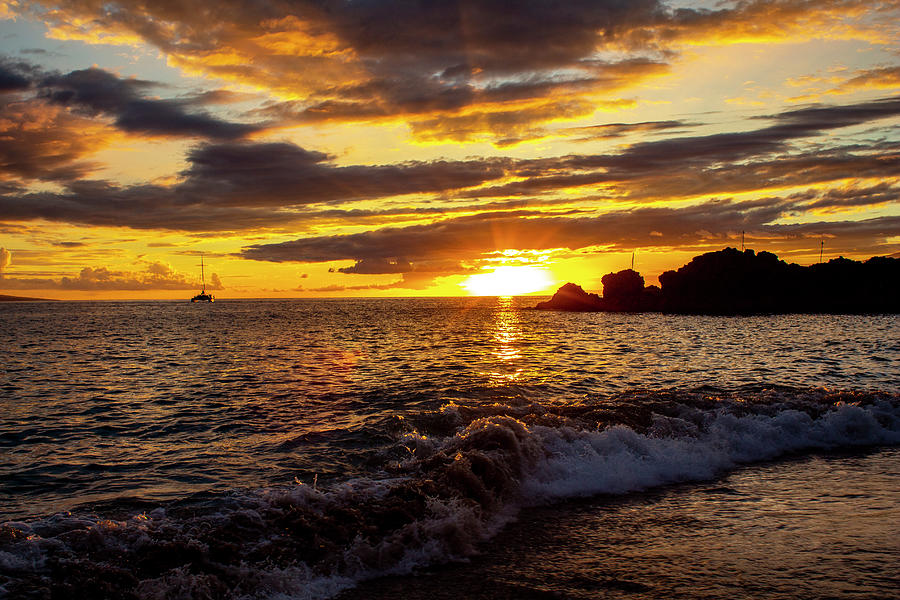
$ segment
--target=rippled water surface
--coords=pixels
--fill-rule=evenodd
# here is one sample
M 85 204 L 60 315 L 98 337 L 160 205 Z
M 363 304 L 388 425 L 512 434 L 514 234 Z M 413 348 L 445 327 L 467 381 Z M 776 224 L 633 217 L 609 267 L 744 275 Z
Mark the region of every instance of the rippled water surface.
M 741 317 L 672 316 L 653 314 L 562 313 L 524 310 L 534 299 L 442 299 L 222 302 L 210 305 L 167 302 L 137 303 L 29 303 L 0 305 L 0 346 L 6 348 L 0 382 L 4 410 L 0 420 L 2 503 L 13 515 L 63 509 L 78 502 L 128 494 L 148 498 L 173 497 L 192 490 L 289 482 L 295 477 L 358 475 L 370 450 L 391 432 L 390 420 L 454 400 L 467 403 L 526 397 L 532 400 L 567 400 L 629 388 L 716 386 L 729 389 L 748 384 L 897 389 L 900 378 L 900 326 L 895 316 L 846 316 L 796 315 Z
M 809 451 L 891 447 L 900 442 L 900 323 L 895 315 L 790 315 L 726 317 L 528 311 L 536 299 L 470 298 L 461 299 L 226 301 L 205 305 L 182 302 L 0 303 L 0 524 L 0 554 L 18 558 L 0 561 L 0 594 L 48 589 L 58 596 L 85 597 L 106 577 L 139 599 L 190 588 L 184 597 L 329 597 L 365 579 L 471 556 L 522 508 L 562 502 L 560 515 L 607 528 L 607 509 L 572 513 L 570 499 L 636 492 L 667 484 L 715 479 L 741 465 Z M 678 503 L 707 497 L 697 491 L 665 497 L 654 509 L 668 515 L 686 512 Z M 92 530 L 126 554 L 72 541 Z M 180 547 L 179 562 L 169 564 L 154 547 Z M 585 545 L 626 543 L 623 531 L 608 538 L 583 540 Z M 664 531 L 647 526 L 646 535 L 660 543 Z M 81 584 L 72 579 L 73 560 L 85 575 Z M 581 597 L 572 587 L 552 593 Z M 794 492 L 806 493 L 803 473 Z
M 475 564 L 434 567 L 416 577 L 384 578 L 346 593 L 342 598 L 437 600 L 460 598 L 528 599 L 669 598 L 702 599 L 741 598 L 793 599 L 800 598 L 850 598 L 864 600 L 895 597 L 900 581 L 900 452 L 895 448 L 873 453 L 830 454 L 743 469 L 715 483 L 669 488 L 622 498 L 605 497 L 528 511 L 493 542 Z

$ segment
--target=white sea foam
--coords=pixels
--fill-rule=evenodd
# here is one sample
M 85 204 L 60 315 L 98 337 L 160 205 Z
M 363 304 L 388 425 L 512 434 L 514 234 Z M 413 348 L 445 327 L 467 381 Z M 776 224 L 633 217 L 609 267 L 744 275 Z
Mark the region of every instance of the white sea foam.
M 185 506 L 174 505 L 121 520 L 66 513 L 31 522 L 9 522 L 0 531 L 0 598 L 31 589 L 17 586 L 22 580 L 41 582 L 66 576 L 67 563 L 77 561 L 113 582 L 132 564 L 145 565 L 135 587 L 141 599 L 223 596 L 237 599 L 316 600 L 332 597 L 361 581 L 388 574 L 406 574 L 419 567 L 465 557 L 477 552 L 478 543 L 491 537 L 524 506 L 598 494 L 623 494 L 673 483 L 712 479 L 738 466 L 798 452 L 860 446 L 900 444 L 900 402 L 895 395 L 789 391 L 772 391 L 746 398 L 736 395 L 720 398 L 698 393 L 643 393 L 573 406 L 553 405 L 444 407 L 438 414 L 458 428 L 454 434 L 441 437 L 410 430 L 398 439 L 399 462 L 393 462 L 391 476 L 362 478 L 328 486 L 297 485 L 290 487 L 240 491 Z M 312 545 L 323 548 L 322 553 L 309 552 Z
M 532 502 L 599 494 L 620 494 L 672 483 L 710 479 L 739 465 L 767 460 L 798 451 L 884 444 L 900 444 L 900 411 L 890 403 L 882 402 L 866 407 L 841 403 L 815 419 L 805 412 L 791 409 L 780 411 L 771 416 L 758 414 L 742 416 L 720 410 L 704 416 L 705 426 L 702 432 L 691 421 L 658 417 L 648 433 L 642 434 L 623 426 L 616 426 L 600 431 L 583 431 L 535 426 L 532 433 L 540 438 L 549 455 L 523 480 L 522 496 Z M 681 435 L 659 435 L 661 431 L 679 431 Z

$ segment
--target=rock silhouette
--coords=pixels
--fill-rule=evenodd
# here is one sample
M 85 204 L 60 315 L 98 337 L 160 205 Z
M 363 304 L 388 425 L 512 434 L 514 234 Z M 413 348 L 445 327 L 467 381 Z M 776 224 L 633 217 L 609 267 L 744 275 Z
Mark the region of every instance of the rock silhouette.
M 610 311 L 614 312 L 655 311 L 660 309 L 660 289 L 656 286 L 644 286 L 644 278 L 635 271 L 629 269 L 614 273 L 607 274 L 601 279 L 603 286 L 603 296 L 586 292 L 578 285 L 568 283 L 561 287 L 549 301 L 539 303 L 535 308 L 550 310 L 581 311 Z
M 539 303 L 537 309 L 558 310 L 636 312 L 653 311 L 693 314 L 812 313 L 900 313 L 900 258 L 874 257 L 864 262 L 850 260 L 842 257 L 808 267 L 787 263 L 771 253 L 727 248 L 720 251 L 699 255 L 677 270 L 666 271 L 659 276 L 660 286 L 645 286 L 642 275 L 630 269 L 605 275 L 602 279 L 604 296 L 586 293 L 581 287 L 570 283 L 565 285 L 548 301 Z
M 597 294 L 585 292 L 582 287 L 572 283 L 566 283 L 559 289 L 549 301 L 539 302 L 535 308 L 549 310 L 578 311 L 597 311 L 604 310 L 602 300 Z

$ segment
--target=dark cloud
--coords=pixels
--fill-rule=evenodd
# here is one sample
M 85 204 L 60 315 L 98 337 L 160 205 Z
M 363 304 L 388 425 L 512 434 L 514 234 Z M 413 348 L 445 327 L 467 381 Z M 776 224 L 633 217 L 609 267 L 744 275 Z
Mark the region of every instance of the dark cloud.
M 284 143 L 202 144 L 187 155 L 191 165 L 183 174 L 185 180 L 172 187 L 147 184 L 122 188 L 105 181 L 76 180 L 67 183 L 64 193 L 44 192 L 25 194 L 17 186 L 0 191 L 0 215 L 6 219 L 43 219 L 96 225 L 217 231 L 263 227 L 280 227 L 304 214 L 281 211 L 287 207 L 348 202 L 356 199 L 384 197 L 416 193 L 441 193 L 477 185 L 503 177 L 510 162 L 504 159 L 456 161 L 410 162 L 381 166 L 334 166 L 327 155 Z M 10 156 L 6 166 L 26 175 L 47 176 L 53 153 L 39 154 L 44 145 L 58 144 L 58 139 L 52 137 L 20 148 Z M 71 161 L 79 155 L 80 145 L 69 153 L 57 156 L 61 167 L 73 168 Z M 74 130 L 67 138 L 75 145 L 81 139 Z M 34 147 L 32 154 L 22 154 L 23 147 Z M 27 157 L 33 157 L 33 162 L 22 163 Z
M 723 169 L 751 171 L 754 165 L 744 161 L 766 162 L 766 169 L 776 162 L 794 161 L 792 173 L 812 175 L 823 172 L 812 164 L 798 171 L 796 161 L 813 163 L 846 158 L 834 150 L 819 152 L 817 156 L 776 156 L 789 150 L 789 142 L 838 128 L 900 114 L 900 99 L 887 98 L 862 104 L 800 109 L 769 117 L 776 124 L 752 131 L 675 138 L 638 143 L 617 154 L 583 155 L 528 161 L 497 159 L 401 163 L 397 165 L 336 167 L 326 162 L 327 156 L 286 144 L 210 144 L 194 150 L 189 157 L 193 166 L 184 173 L 188 178 L 181 191 L 216 191 L 221 202 L 282 203 L 307 204 L 383 197 L 413 193 L 444 192 L 478 188 L 459 195 L 473 197 L 533 194 L 569 187 L 641 181 L 642 186 L 635 185 L 635 193 L 645 193 L 656 182 L 661 191 L 679 178 L 691 177 L 695 193 L 714 193 L 717 180 L 733 186 L 737 176 L 726 177 Z M 525 179 L 485 189 L 477 186 L 511 174 Z M 890 157 L 868 157 L 874 166 L 890 171 L 895 161 Z M 751 178 L 743 178 L 743 185 L 766 185 L 757 168 Z M 636 124 L 634 127 L 675 128 L 676 123 Z M 628 126 L 614 123 L 612 131 L 624 131 Z M 259 194 L 259 182 L 265 182 L 266 196 Z
M 66 191 L 61 193 L 41 192 L 0 196 L 0 214 L 6 219 L 30 220 L 39 218 L 54 221 L 113 227 L 129 227 L 137 229 L 162 229 L 188 231 L 232 231 L 283 227 L 291 217 L 270 208 L 248 208 L 236 206 L 218 206 L 209 198 L 192 201 L 180 198 L 172 188 L 155 185 L 121 187 L 105 181 L 80 181 L 68 184 Z
M 321 262 L 350 259 L 357 260 L 390 260 L 401 256 L 410 261 L 444 259 L 468 259 L 511 248 L 523 250 L 558 248 L 575 249 L 604 244 L 644 244 L 651 230 L 664 234 L 654 237 L 652 245 L 671 245 L 688 233 L 719 230 L 727 223 L 731 226 L 748 227 L 748 217 L 740 207 L 726 202 L 704 204 L 690 209 L 647 208 L 592 217 L 563 218 L 559 217 L 520 218 L 503 215 L 462 217 L 402 228 L 386 228 L 358 234 L 311 237 L 288 242 L 250 246 L 241 251 L 245 258 L 278 262 Z M 773 201 L 763 217 L 752 220 L 766 222 L 781 214 L 782 209 Z
M 298 205 L 318 203 L 346 202 L 354 199 L 375 198 L 417 193 L 437 193 L 475 186 L 504 176 L 511 161 L 504 159 L 486 159 L 463 161 L 408 162 L 391 165 L 337 167 L 330 163 L 327 155 L 303 149 L 288 143 L 208 144 L 194 148 L 187 157 L 192 166 L 184 172 L 186 179 L 177 189 L 178 194 L 188 198 L 214 198 L 210 203 L 219 204 L 265 205 Z
M 900 177 L 900 145 L 887 145 L 882 148 L 851 146 L 811 152 L 776 154 L 758 159 L 749 154 L 744 159 L 721 164 L 710 154 L 706 164 L 690 152 L 685 152 L 684 162 L 677 156 L 666 160 L 664 155 L 657 156 L 657 163 L 620 160 L 617 169 L 600 169 L 583 171 L 563 165 L 547 164 L 543 170 L 554 175 L 542 175 L 538 168 L 534 176 L 521 181 L 464 192 L 461 196 L 484 198 L 549 194 L 561 189 L 583 186 L 611 186 L 619 200 L 651 201 L 729 193 L 762 192 L 770 187 L 803 186 L 846 179 L 850 175 L 860 178 Z
M 572 250 L 600 246 L 624 249 L 639 247 L 671 247 L 689 244 L 715 244 L 728 242 L 736 232 L 749 231 L 783 239 L 827 235 L 834 236 L 837 244 L 875 246 L 900 233 L 900 217 L 886 217 L 870 220 L 784 225 L 772 223 L 796 207 L 795 201 L 776 198 L 766 198 L 751 202 L 712 201 L 685 208 L 644 208 L 612 212 L 592 217 L 549 217 L 517 218 L 501 215 L 464 217 L 402 228 L 388 228 L 357 234 L 310 237 L 282 243 L 254 245 L 243 249 L 241 255 L 247 259 L 277 262 L 322 262 L 351 259 L 363 264 L 397 260 L 402 256 L 414 266 L 420 261 L 477 259 L 505 249 L 534 250 L 565 248 Z
M 696 124 L 680 121 L 673 121 L 656 121 L 633 123 L 613 123 L 565 129 L 562 133 L 580 136 L 574 141 L 590 141 L 600 139 L 614 139 L 637 133 L 661 132 L 668 130 L 685 128 Z
M 532 175 L 527 179 L 471 192 L 469 196 L 487 197 L 529 195 L 580 186 L 626 184 L 633 187 L 625 192 L 628 197 L 666 197 L 761 189 L 768 185 L 801 184 L 844 178 L 850 173 L 857 177 L 893 175 L 897 173 L 898 159 L 895 147 L 884 147 L 887 152 L 865 155 L 866 151 L 877 151 L 882 149 L 860 147 L 823 149 L 812 153 L 798 153 L 791 148 L 790 142 L 836 129 L 900 115 L 900 98 L 887 98 L 864 103 L 799 109 L 768 117 L 775 125 L 751 131 L 671 138 L 634 144 L 618 154 L 578 155 L 521 163 L 522 172 Z
M 10 8 L 64 29 L 70 35 L 92 37 L 103 35 L 138 36 L 167 54 L 172 64 L 299 98 L 293 104 L 270 106 L 270 114 L 282 119 L 353 121 L 402 117 L 425 120 L 416 131 L 441 140 L 440 119 L 482 113 L 480 123 L 490 127 L 489 113 L 509 112 L 509 101 L 547 104 L 564 96 L 572 107 L 579 101 L 613 100 L 597 96 L 626 88 L 665 70 L 683 44 L 799 38 L 811 35 L 838 35 L 851 30 L 865 36 L 858 24 L 864 11 L 888 11 L 893 4 L 856 0 L 743 0 L 717 5 L 715 9 L 672 8 L 662 0 L 523 0 L 512 4 L 506 0 L 448 0 L 444 2 L 309 0 L 257 2 L 222 0 L 212 9 L 189 4 L 119 0 L 110 6 L 90 0 L 59 0 Z M 140 100 L 126 108 L 115 106 L 112 114 L 128 129 L 152 134 L 200 135 L 222 139 L 242 137 L 250 126 L 218 122 L 210 117 L 183 113 L 184 106 L 173 101 Z M 505 144 L 524 138 L 529 128 L 522 117 L 521 131 L 510 137 L 498 129 L 472 130 L 479 120 L 465 125 L 446 121 L 450 131 L 443 139 L 492 135 Z M 554 118 L 553 114 L 529 111 L 532 126 Z M 178 117 L 176 130 L 162 129 L 159 116 Z M 604 51 L 612 51 L 619 61 L 601 60 Z
M 214 92 L 182 100 L 165 100 L 147 99 L 142 95 L 158 85 L 153 82 L 120 78 L 106 71 L 94 68 L 64 74 L 48 74 L 30 63 L 0 58 L 0 136 L 5 141 L 0 146 L 0 178 L 18 178 L 57 181 L 76 180 L 84 177 L 97 166 L 83 158 L 101 149 L 116 136 L 116 128 L 129 134 L 220 139 L 240 138 L 259 130 L 264 126 L 233 123 L 215 118 L 205 113 L 188 110 L 207 99 L 212 103 L 225 101 L 228 95 Z M 114 129 L 96 116 L 112 117 Z
M 403 0 L 390 0 L 382 2 L 329 3 L 344 10 L 332 12 L 333 30 L 363 57 L 387 61 L 397 68 L 413 60 L 424 62 L 450 76 L 480 70 L 495 73 L 507 73 L 568 65 L 591 56 L 598 46 L 633 24 L 644 23 L 662 17 L 663 6 L 655 0 L 574 0 L 562 4 L 537 0 L 524 0 L 512 6 L 505 0 L 490 0 L 475 2 L 407 2 Z
M 232 139 L 241 138 L 262 129 L 263 125 L 234 123 L 215 118 L 206 113 L 188 112 L 187 107 L 196 102 L 190 101 L 148 99 L 143 96 L 147 90 L 157 86 L 154 82 L 135 79 L 123 79 L 102 69 L 93 68 L 47 77 L 41 82 L 42 96 L 51 102 L 76 109 L 92 115 L 103 114 L 114 118 L 116 127 L 126 132 L 159 136 L 197 136 L 215 139 Z
M 775 115 L 764 116 L 756 118 L 774 120 L 778 123 L 771 130 L 782 133 L 786 138 L 806 136 L 813 132 L 827 131 L 892 117 L 900 116 L 900 97 L 888 97 L 871 101 L 845 105 L 812 106 L 783 112 Z
M 596 100 L 598 94 L 628 88 L 647 76 L 663 71 L 683 44 L 782 39 L 813 35 L 836 36 L 852 29 L 864 11 L 886 11 L 894 5 L 863 0 L 743 0 L 717 5 L 715 9 L 672 8 L 662 0 L 520 0 L 449 0 L 413 2 L 406 0 L 275 0 L 268 2 L 221 0 L 212 8 L 189 3 L 120 0 L 110 5 L 90 0 L 58 0 L 50 4 L 27 4 L 11 7 L 70 33 L 90 37 L 105 34 L 140 37 L 167 54 L 172 64 L 264 88 L 300 99 L 290 107 L 273 107 L 273 111 L 313 120 L 361 120 L 416 115 L 430 119 L 507 110 L 509 101 Z M 156 113 L 180 110 L 164 104 L 139 107 L 123 122 L 137 128 L 157 125 Z M 218 138 L 239 137 L 240 133 L 195 118 L 178 129 Z M 438 138 L 439 120 L 418 129 Z M 606 50 L 624 58 L 614 63 L 599 59 Z M 531 112 L 535 124 L 552 118 L 550 114 Z M 498 131 L 487 131 L 504 140 L 511 137 Z M 463 129 L 457 124 L 452 127 L 457 137 Z
M 214 91 L 182 99 L 155 99 L 145 97 L 149 91 L 163 86 L 155 82 L 131 78 L 123 78 L 99 68 L 92 68 L 65 73 L 47 73 L 39 67 L 26 62 L 0 58 L 0 92 L 19 91 L 33 89 L 38 96 L 30 102 L 40 101 L 66 107 L 88 117 L 105 116 L 113 118 L 116 127 L 128 133 L 156 136 L 197 137 L 226 140 L 242 138 L 266 128 L 265 124 L 249 124 L 229 122 L 192 109 L 205 104 L 219 104 L 241 96 L 222 91 Z
M 284 122 L 361 121 L 403 116 L 409 120 L 413 135 L 419 139 L 468 140 L 487 134 L 496 138 L 499 145 L 506 145 L 512 134 L 533 129 L 540 123 L 560 119 L 573 119 L 589 115 L 606 106 L 615 106 L 628 101 L 616 100 L 598 100 L 596 95 L 602 92 L 613 92 L 669 70 L 667 64 L 643 58 L 607 63 L 593 62 L 580 65 L 581 73 L 567 77 L 531 75 L 513 80 L 481 85 L 473 81 L 451 82 L 404 75 L 329 89 L 323 100 L 310 99 L 272 104 L 258 111 L 258 115 Z M 516 105 L 521 101 L 532 101 L 530 106 Z
M 0 93 L 2 93 L 25 90 L 31 87 L 31 80 L 29 70 L 29 66 L 25 63 L 11 61 L 0 56 Z
M 336 165 L 328 155 L 285 143 L 204 143 L 190 151 L 183 179 L 173 186 L 147 185 L 120 187 L 104 181 L 75 180 L 65 183 L 65 191 L 25 194 L 16 186 L 0 189 L 0 219 L 43 219 L 90 224 L 199 231 L 228 231 L 266 227 L 283 227 L 302 220 L 384 218 L 390 215 L 427 215 L 463 210 L 519 209 L 529 205 L 546 205 L 565 200 L 551 195 L 559 190 L 581 186 L 602 187 L 607 198 L 644 201 L 763 191 L 770 187 L 806 186 L 848 178 L 883 178 L 900 176 L 900 146 L 885 142 L 869 146 L 825 146 L 798 153 L 790 144 L 802 136 L 813 136 L 834 128 L 900 113 L 900 101 L 886 99 L 853 105 L 799 109 L 770 117 L 776 124 L 752 131 L 665 139 L 634 144 L 616 154 L 574 155 L 534 160 L 488 158 L 453 161 L 415 161 L 386 165 Z M 73 144 L 71 151 L 59 154 L 58 138 L 25 143 L 7 158 L 7 169 L 34 175 L 53 166 L 70 169 L 81 151 L 78 134 L 72 126 L 65 138 Z M 360 200 L 401 196 L 409 194 L 428 194 L 435 203 L 338 211 L 330 206 Z M 626 129 L 620 124 L 612 124 L 613 131 Z M 498 197 L 503 200 L 476 202 Z
M 40 102 L 0 96 L 0 137 L 3 141 L 0 145 L 0 179 L 38 179 L 50 181 L 65 181 L 78 180 L 97 166 L 83 158 L 103 147 L 110 137 L 109 132 L 89 119 L 68 113 L 63 109 Z M 11 190 L 0 188 L 0 193 L 10 193 Z
M 411 264 L 400 259 L 368 258 L 359 260 L 353 266 L 335 269 L 338 272 L 349 274 L 394 274 L 408 272 L 414 270 Z
M 794 200 L 807 199 L 812 200 L 803 206 L 805 210 L 823 209 L 830 212 L 891 203 L 897 203 L 900 199 L 900 187 L 885 182 L 872 186 L 858 186 L 814 192 L 792 196 Z

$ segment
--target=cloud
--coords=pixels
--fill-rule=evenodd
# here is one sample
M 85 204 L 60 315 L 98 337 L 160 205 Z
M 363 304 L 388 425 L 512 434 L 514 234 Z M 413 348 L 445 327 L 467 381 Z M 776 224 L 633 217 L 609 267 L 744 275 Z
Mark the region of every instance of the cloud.
M 22 3 L 9 9 L 46 22 L 53 37 L 99 43 L 148 43 L 162 50 L 170 64 L 206 77 L 219 77 L 267 90 L 291 104 L 276 103 L 269 109 L 285 118 L 350 121 L 402 118 L 421 121 L 416 132 L 434 139 L 526 138 L 490 128 L 494 122 L 510 118 L 510 102 L 522 110 L 521 133 L 553 119 L 553 115 L 535 109 L 565 95 L 570 115 L 582 115 L 587 103 L 617 100 L 609 94 L 632 88 L 650 76 L 662 74 L 685 46 L 749 42 L 792 42 L 815 38 L 862 39 L 887 43 L 895 39 L 896 3 L 865 0 L 752 0 L 720 3 L 713 9 L 686 7 L 674 9 L 661 0 L 572 0 L 562 3 L 539 0 L 523 0 L 512 5 L 500 0 L 411 3 L 407 1 L 266 3 L 220 0 L 215 11 L 193 10 L 177 3 L 119 0 L 112 11 L 103 3 L 61 0 L 50 4 Z M 182 108 L 164 103 L 132 107 L 134 113 L 115 106 L 114 115 L 141 131 L 160 127 L 157 115 Z M 240 137 L 240 130 L 189 118 L 181 130 L 219 138 Z M 454 122 L 476 112 L 480 119 Z M 600 56 L 618 56 L 621 60 L 602 60 Z
M 554 133 L 539 124 L 560 119 L 572 119 L 589 116 L 600 108 L 620 108 L 635 105 L 634 101 L 628 100 L 605 102 L 574 98 L 562 100 L 555 99 L 527 108 L 515 107 L 504 109 L 493 107 L 480 111 L 467 113 L 463 115 L 445 115 L 431 116 L 425 119 L 412 119 L 409 124 L 413 137 L 421 141 L 470 141 L 481 140 L 490 142 L 499 147 L 503 147 L 547 137 Z
M 870 101 L 845 105 L 831 105 L 825 106 L 819 105 L 787 111 L 774 115 L 756 118 L 763 119 L 773 119 L 778 123 L 772 130 L 783 132 L 786 136 L 806 136 L 813 132 L 821 132 L 894 117 L 900 114 L 900 97 L 888 97 Z
M 378 198 L 415 193 L 435 193 L 475 186 L 504 176 L 509 161 L 504 159 L 479 159 L 467 161 L 437 161 L 425 162 L 411 161 L 392 165 L 336 166 L 330 163 L 326 154 L 306 150 L 290 143 L 228 143 L 222 144 L 206 144 L 195 148 L 187 155 L 190 166 L 183 174 L 186 180 L 176 188 L 179 194 L 198 198 L 216 196 L 216 204 L 267 205 L 294 205 L 341 202 L 366 198 Z
M 77 276 L 64 276 L 57 280 L 37 278 L 3 278 L 0 282 L 0 289 L 53 289 L 87 291 L 131 291 L 154 290 L 191 290 L 199 287 L 199 282 L 193 278 L 177 272 L 165 263 L 154 262 L 149 264 L 144 271 L 128 271 L 112 270 L 106 267 L 84 267 Z M 224 289 L 217 274 L 213 273 L 210 277 L 210 283 L 206 286 L 206 290 L 219 290 Z
M 788 81 L 788 85 L 805 88 L 803 94 L 790 98 L 793 102 L 811 101 L 819 98 L 824 95 L 836 95 L 847 94 L 863 90 L 888 90 L 900 88 L 900 66 L 891 66 L 868 69 L 861 69 L 848 74 L 842 72 L 826 76 L 809 76 L 794 78 Z
M 0 57 L 0 93 L 7 92 L 0 100 L 4 103 L 4 110 L 33 108 L 35 104 L 49 106 L 39 110 L 50 111 L 52 106 L 65 107 L 73 119 L 80 117 L 82 121 L 99 117 L 112 117 L 112 127 L 133 135 L 176 137 L 198 137 L 219 140 L 230 140 L 242 138 L 265 129 L 268 125 L 264 123 L 236 123 L 217 118 L 196 108 L 238 100 L 242 96 L 219 89 L 180 99 L 162 99 L 146 97 L 150 91 L 164 85 L 151 81 L 121 77 L 97 67 L 64 73 L 49 73 L 32 64 Z M 18 122 L 23 122 L 22 117 L 10 116 Z M 10 97 L 9 92 L 20 92 Z
M 549 161 L 531 177 L 510 183 L 459 193 L 460 197 L 480 198 L 533 196 L 539 194 L 550 194 L 564 189 L 602 186 L 614 199 L 644 202 L 706 196 L 714 194 L 758 192 L 765 193 L 767 189 L 813 185 L 851 178 L 890 178 L 900 176 L 900 144 L 884 144 L 866 148 L 856 145 L 795 153 L 786 152 L 771 152 L 781 147 L 777 141 L 761 139 L 756 148 L 763 155 L 757 158 L 750 147 L 742 159 L 738 143 L 722 151 L 735 153 L 730 162 L 720 162 L 712 145 L 692 152 L 686 148 L 681 156 L 666 156 L 666 147 L 677 153 L 678 146 L 661 144 L 658 148 L 643 148 L 647 160 L 642 162 L 639 152 L 607 156 L 578 156 Z M 710 142 L 742 141 L 725 137 Z
M 797 207 L 797 201 L 789 199 L 766 198 L 755 201 L 739 203 L 725 200 L 711 201 L 684 208 L 640 208 L 589 217 L 549 217 L 515 218 L 504 215 L 462 217 L 401 228 L 387 228 L 356 234 L 308 237 L 282 243 L 250 245 L 241 251 L 243 258 L 274 262 L 324 262 L 351 259 L 362 265 L 401 264 L 406 261 L 414 268 L 421 261 L 456 261 L 477 260 L 504 249 L 535 250 L 562 249 L 576 250 L 594 247 L 629 250 L 638 247 L 671 247 L 695 244 L 717 245 L 728 242 L 737 231 L 754 231 L 776 239 L 788 240 L 826 234 L 834 236 L 836 248 L 882 247 L 891 237 L 900 234 L 900 217 L 885 217 L 860 221 L 822 222 L 787 225 L 774 222 Z
M 183 101 L 178 100 L 148 99 L 144 96 L 146 91 L 159 85 L 152 82 L 135 79 L 123 79 L 102 69 L 92 68 L 70 72 L 69 74 L 48 76 L 40 82 L 42 96 L 52 103 L 74 108 L 91 116 L 102 115 L 112 116 L 116 127 L 128 133 L 156 136 L 196 136 L 214 139 L 237 139 L 261 130 L 264 126 L 257 124 L 234 123 L 218 119 L 202 112 L 187 112 L 187 107 L 196 103 L 196 99 Z
M 2 277 L 2 272 L 10 265 L 12 261 L 12 257 L 11 252 L 6 249 L 7 248 L 0 247 L 0 277 Z
M 866 147 L 834 148 L 799 154 L 790 147 L 790 142 L 835 129 L 900 116 L 900 98 L 885 98 L 856 104 L 806 107 L 760 118 L 774 121 L 773 125 L 749 131 L 678 137 L 637 143 L 617 154 L 575 155 L 531 162 L 533 175 L 526 179 L 465 193 L 471 197 L 489 197 L 527 195 L 585 186 L 625 184 L 623 197 L 641 198 L 676 197 L 682 195 L 698 195 L 729 191 L 749 191 L 763 189 L 768 185 L 802 184 L 847 177 L 848 172 L 856 176 L 892 176 L 897 174 L 896 147 L 870 147 L 871 154 L 866 154 Z M 849 168 L 848 161 L 857 163 L 856 168 Z
M 890 178 L 900 176 L 900 145 L 883 142 L 866 144 L 805 146 L 801 152 L 793 144 L 834 129 L 900 116 L 900 99 L 888 98 L 854 104 L 806 107 L 768 116 L 770 124 L 755 130 L 671 138 L 635 143 L 616 153 L 572 155 L 539 159 L 475 158 L 464 160 L 411 161 L 384 165 L 337 165 L 328 155 L 284 142 L 208 142 L 195 146 L 187 155 L 188 165 L 179 181 L 170 186 L 148 184 L 123 187 L 106 181 L 62 180 L 64 191 L 25 193 L 17 186 L 0 187 L 0 213 L 6 219 L 43 219 L 86 224 L 195 231 L 227 231 L 290 227 L 333 219 L 388 219 L 389 215 L 427 216 L 460 210 L 517 210 L 565 201 L 565 196 L 553 197 L 558 191 L 582 187 L 608 200 L 647 201 L 685 199 L 728 193 L 766 193 L 767 188 L 810 186 L 849 178 Z M 398 198 L 392 207 L 334 209 L 336 205 L 383 198 Z M 627 125 L 613 123 L 608 131 L 615 135 L 630 129 Z M 28 163 L 18 168 L 21 173 L 40 166 Z M 34 151 L 21 154 L 46 161 Z M 401 199 L 416 194 L 426 198 Z M 9 157 L 12 165 L 22 158 Z M 66 158 L 77 155 L 77 147 Z
M 270 104 L 258 112 L 261 116 L 289 123 L 308 123 L 346 121 L 366 121 L 403 118 L 409 122 L 414 139 L 434 141 L 468 141 L 484 139 L 500 146 L 541 136 L 539 125 L 553 121 L 586 117 L 599 110 L 610 110 L 634 105 L 636 101 L 616 98 L 611 93 L 635 86 L 645 80 L 668 72 L 668 64 L 645 58 L 635 58 L 614 62 L 593 61 L 581 63 L 576 68 L 578 72 L 567 77 L 556 74 L 544 76 L 534 75 L 481 85 L 473 81 L 447 83 L 439 80 L 415 78 L 407 74 L 331 89 L 328 97 L 319 101 L 309 99 Z
M 322 286 L 310 288 L 306 288 L 301 285 L 297 287 L 294 291 L 312 292 L 321 293 L 340 293 L 350 291 L 383 290 L 393 289 L 406 287 L 403 280 L 384 284 L 342 285 L 338 284 L 331 284 L 326 286 Z
M 188 231 L 227 231 L 279 227 L 310 216 L 303 206 L 339 204 L 361 199 L 425 193 L 440 194 L 474 186 L 504 177 L 510 161 L 503 159 L 475 159 L 467 161 L 412 161 L 390 165 L 358 165 L 341 167 L 333 164 L 328 156 L 287 143 L 211 143 L 195 147 L 187 156 L 189 164 L 180 183 L 170 186 L 147 184 L 124 187 L 102 180 L 77 180 L 65 183 L 65 191 L 24 193 L 19 187 L 0 188 L 0 214 L 7 219 L 38 219 L 108 226 L 125 226 L 140 229 L 158 228 Z
M 53 181 L 77 180 L 95 169 L 97 165 L 83 159 L 109 143 L 115 137 L 105 126 L 85 117 L 70 114 L 64 109 L 38 101 L 0 96 L 0 152 L 0 179 L 20 178 Z
M 412 265 L 405 261 L 395 258 L 386 259 L 384 258 L 366 258 L 358 260 L 352 267 L 337 268 L 337 272 L 348 274 L 394 274 L 412 271 Z
M 886 182 L 883 182 L 873 186 L 850 186 L 822 191 L 813 191 L 790 197 L 795 200 L 806 199 L 811 200 L 802 207 L 806 210 L 821 210 L 825 212 L 833 212 L 850 211 L 860 208 L 900 202 L 900 187 Z
M 232 123 L 193 109 L 203 102 L 218 103 L 228 100 L 229 94 L 215 91 L 184 99 L 171 100 L 149 99 L 143 95 L 160 84 L 136 79 L 124 79 L 106 71 L 94 68 L 62 74 L 49 74 L 29 63 L 0 58 L 0 137 L 4 142 L 0 147 L 0 178 L 18 178 L 56 181 L 81 179 L 99 166 L 84 159 L 125 134 L 150 136 L 193 137 L 226 140 L 241 138 L 263 129 L 267 125 Z
M 426 289 L 432 285 L 435 278 L 439 276 L 471 272 L 471 269 L 457 265 L 452 269 L 445 269 L 433 271 L 415 271 L 401 273 L 401 279 L 386 283 L 378 283 L 351 285 L 332 284 L 310 288 L 305 288 L 301 284 L 293 291 L 300 291 L 322 293 L 341 293 L 349 291 L 368 291 L 399 289 L 422 290 Z
M 28 89 L 32 85 L 31 76 L 32 67 L 27 63 L 12 61 L 5 57 L 0 57 L 0 93 L 5 93 L 19 91 Z
M 812 39 L 860 39 L 877 43 L 888 43 L 896 31 L 887 23 L 896 18 L 898 7 L 892 0 L 881 1 L 863 0 L 820 0 L 816 2 L 805 0 L 735 0 L 719 3 L 715 10 L 683 8 L 673 10 L 654 22 L 634 28 L 626 33 L 624 42 L 637 47 L 658 46 L 673 49 L 683 46 L 702 45 L 723 45 L 753 42 L 771 43 L 784 42 L 794 43 Z
M 612 123 L 564 129 L 561 134 L 579 136 L 575 141 L 591 141 L 601 139 L 618 139 L 636 133 L 644 133 L 661 132 L 672 129 L 679 129 L 688 127 L 692 125 L 686 121 L 656 121 L 633 123 Z

